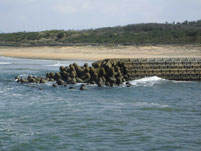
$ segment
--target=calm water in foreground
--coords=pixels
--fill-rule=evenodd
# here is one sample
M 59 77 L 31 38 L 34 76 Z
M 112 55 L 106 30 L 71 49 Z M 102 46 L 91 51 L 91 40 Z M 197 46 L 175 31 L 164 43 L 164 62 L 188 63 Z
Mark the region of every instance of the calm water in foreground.
M 23 76 L 32 75 L 43 75 L 47 72 L 53 71 L 55 72 L 59 70 L 59 65 L 68 65 L 75 61 L 62 61 L 17 59 L 0 57 L 0 151 L 75 151 L 73 150 L 93 151 L 97 150 L 102 151 L 194 151 L 201 151 L 201 82 L 179 82 L 164 80 L 157 77 L 153 77 L 132 81 L 133 86 L 128 88 L 123 85 L 120 87 L 105 87 L 99 88 L 95 86 L 87 86 L 87 91 L 80 91 L 77 84 L 75 90 L 71 90 L 67 87 L 61 87 L 53 88 L 51 83 L 40 85 L 29 84 L 25 85 L 15 82 L 14 77 L 17 75 Z M 76 62 L 81 65 L 85 62 Z

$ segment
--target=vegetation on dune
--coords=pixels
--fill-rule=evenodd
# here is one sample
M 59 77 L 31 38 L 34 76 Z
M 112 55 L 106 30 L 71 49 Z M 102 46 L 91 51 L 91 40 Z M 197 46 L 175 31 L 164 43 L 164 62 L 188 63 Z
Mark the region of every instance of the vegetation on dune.
M 41 46 L 74 45 L 85 45 L 89 44 L 94 45 L 114 45 L 118 44 L 125 45 L 130 45 L 153 44 L 201 44 L 201 20 L 197 20 L 199 21 L 194 21 L 190 22 L 186 21 L 182 23 L 171 23 L 160 24 L 156 23 L 140 24 L 134 24 L 125 26 L 111 27 L 95 29 L 83 30 L 77 31 L 71 30 L 67 31 L 61 30 L 56 30 L 37 32 L 28 32 L 6 33 L 0 33 L 0 45 L 9 46 Z

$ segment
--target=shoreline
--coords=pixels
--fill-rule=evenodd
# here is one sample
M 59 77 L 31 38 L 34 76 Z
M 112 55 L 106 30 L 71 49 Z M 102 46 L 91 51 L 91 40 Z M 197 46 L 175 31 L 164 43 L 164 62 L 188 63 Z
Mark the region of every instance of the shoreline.
M 97 46 L 64 46 L 47 47 L 49 46 L 43 47 L 9 47 L 1 46 L 0 49 L 0 56 L 9 57 L 21 58 L 26 59 L 36 59 L 59 60 L 82 60 L 95 61 L 104 59 L 121 58 L 201 58 L 201 46 L 197 45 L 186 45 L 182 46 L 168 45 L 157 45 L 155 46 L 121 46 L 117 47 Z

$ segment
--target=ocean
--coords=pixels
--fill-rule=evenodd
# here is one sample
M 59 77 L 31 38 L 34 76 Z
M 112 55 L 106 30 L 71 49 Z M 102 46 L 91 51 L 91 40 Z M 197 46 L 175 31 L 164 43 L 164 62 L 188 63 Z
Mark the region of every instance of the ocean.
M 93 62 L 87 61 L 68 61 L 46 60 L 16 59 L 14 58 L 0 57 L 0 151 L 114 151 L 201 151 L 201 82 L 181 82 L 165 80 L 158 77 L 149 77 L 137 80 L 131 81 L 132 86 L 127 88 L 124 84 L 119 87 L 98 87 L 94 85 L 87 86 L 87 90 L 83 91 L 79 90 L 80 84 L 74 85 L 75 89 L 69 89 L 70 86 L 65 87 L 61 86 L 54 88 L 51 83 L 43 84 L 20 84 L 15 81 L 15 76 L 27 77 L 28 75 L 39 76 L 52 71 L 54 72 L 59 71 L 60 64 L 66 66 L 74 62 L 82 65 L 86 62 L 90 64 Z

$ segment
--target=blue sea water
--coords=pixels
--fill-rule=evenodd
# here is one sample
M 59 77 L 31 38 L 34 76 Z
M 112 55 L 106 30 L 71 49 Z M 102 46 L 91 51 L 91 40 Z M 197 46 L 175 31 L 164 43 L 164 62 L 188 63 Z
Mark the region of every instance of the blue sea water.
M 19 59 L 0 57 L 0 151 L 80 151 L 140 151 L 201 151 L 201 82 L 180 82 L 164 80 L 157 77 L 150 77 L 132 81 L 132 87 L 126 87 L 123 85 L 119 87 L 106 87 L 88 86 L 86 91 L 79 91 L 79 84 L 75 86 L 75 90 L 70 90 L 69 87 L 61 87 L 53 88 L 51 83 L 39 85 L 35 84 L 18 84 L 14 79 L 16 75 L 25 76 L 30 75 L 39 76 L 51 71 L 55 72 L 59 70 L 59 65 L 68 65 L 71 63 L 76 62 L 81 65 L 87 61 L 64 61 Z

